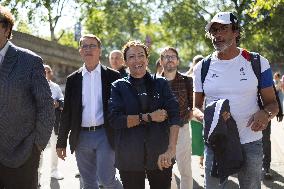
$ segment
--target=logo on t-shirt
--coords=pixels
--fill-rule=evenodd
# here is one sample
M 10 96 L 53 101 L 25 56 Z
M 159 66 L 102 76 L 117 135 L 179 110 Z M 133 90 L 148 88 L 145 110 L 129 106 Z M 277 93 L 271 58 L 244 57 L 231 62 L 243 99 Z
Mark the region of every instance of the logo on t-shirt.
M 214 73 L 213 75 L 212 73 L 212 78 L 215 78 L 220 77 L 218 75 Z
M 246 75 L 243 67 L 240 68 L 240 73 L 241 77 L 247 76 Z M 240 81 L 247 80 L 247 78 L 241 78 Z

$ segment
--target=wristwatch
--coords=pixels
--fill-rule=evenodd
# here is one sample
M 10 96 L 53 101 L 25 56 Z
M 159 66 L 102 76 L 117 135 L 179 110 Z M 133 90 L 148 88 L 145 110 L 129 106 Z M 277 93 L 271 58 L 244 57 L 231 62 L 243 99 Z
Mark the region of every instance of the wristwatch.
M 139 113 L 139 123 L 143 123 L 143 114 L 141 113 Z
M 264 111 L 268 116 L 268 118 L 271 118 L 273 114 L 272 113 L 272 112 L 265 109 L 263 109 Z

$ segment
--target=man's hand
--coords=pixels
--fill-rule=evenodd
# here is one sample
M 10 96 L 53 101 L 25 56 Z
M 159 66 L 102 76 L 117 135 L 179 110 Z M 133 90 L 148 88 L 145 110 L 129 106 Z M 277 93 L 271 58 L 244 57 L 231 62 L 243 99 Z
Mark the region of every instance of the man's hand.
M 175 148 L 168 148 L 166 152 L 162 154 L 159 155 L 158 162 L 157 161 L 158 166 L 161 171 L 164 169 L 162 168 L 170 168 L 168 167 L 172 166 L 172 160 L 175 156 L 176 151 Z
M 193 113 L 193 117 L 195 117 L 199 122 L 203 122 L 204 117 L 204 113 L 197 108 L 194 108 Z
M 56 151 L 59 158 L 65 161 L 66 156 L 67 158 L 66 153 L 66 148 L 56 148 Z
M 252 131 L 256 131 L 254 132 L 265 130 L 267 126 L 269 121 L 269 117 L 265 111 L 263 110 L 259 110 L 259 111 L 252 115 L 252 116 L 249 120 L 247 126 L 247 127 L 251 127 Z
M 189 113 L 189 119 L 190 121 L 193 117 L 193 113 L 192 109 Z
M 165 119 L 166 121 L 166 119 L 168 115 L 167 116 L 167 111 L 163 109 L 159 109 L 151 113 L 150 114 L 150 115 L 152 119 L 152 121 L 159 122 L 163 122 Z
M 225 122 L 231 117 L 231 114 L 229 112 L 225 111 L 222 113 L 222 116 Z
M 59 102 L 56 100 L 54 100 L 54 107 L 55 109 L 59 107 Z

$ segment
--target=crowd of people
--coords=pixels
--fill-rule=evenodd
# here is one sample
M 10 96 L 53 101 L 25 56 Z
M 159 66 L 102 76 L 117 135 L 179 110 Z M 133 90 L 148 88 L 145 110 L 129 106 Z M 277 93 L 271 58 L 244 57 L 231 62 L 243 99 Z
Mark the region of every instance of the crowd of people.
M 271 151 L 269 155 L 270 137 L 270 121 L 282 108 L 277 101 L 277 97 L 283 102 L 284 81 L 280 79 L 280 74 L 276 73 L 273 80 L 272 73 L 268 60 L 262 56 L 239 47 L 241 36 L 241 27 L 236 16 L 230 12 L 218 12 L 205 27 L 206 36 L 210 39 L 215 50 L 211 55 L 204 57 L 200 55 L 194 57 L 192 68 L 184 74 L 179 71 L 180 58 L 177 48 L 165 47 L 156 63 L 157 72 L 151 73 L 148 68 L 149 60 L 149 48 L 141 42 L 133 40 L 126 43 L 121 50 L 115 50 L 110 53 L 109 60 L 112 69 L 101 63 L 102 41 L 94 34 L 83 35 L 79 42 L 79 53 L 83 62 L 82 67 L 67 77 L 64 97 L 59 86 L 52 81 L 52 68 L 48 65 L 44 65 L 43 60 L 33 52 L 16 46 L 10 42 L 14 20 L 9 10 L 0 5 L 0 121 L 0 189 L 34 189 L 38 187 L 40 156 L 49 141 L 52 149 L 52 160 L 51 177 L 58 179 L 64 178 L 57 168 L 58 158 L 65 160 L 68 139 L 71 153 L 75 155 L 80 175 L 84 189 L 106 188 L 111 189 L 145 189 L 145 178 L 147 178 L 151 189 L 171 189 L 172 170 L 175 161 L 181 176 L 180 189 L 193 189 L 191 162 L 191 155 L 200 155 L 200 167 L 204 169 L 205 179 L 204 185 L 205 189 L 228 188 L 228 176 L 237 173 L 240 189 L 261 189 L 261 179 L 262 167 L 269 178 Z M 119 170 L 120 180 L 115 177 L 116 168 Z

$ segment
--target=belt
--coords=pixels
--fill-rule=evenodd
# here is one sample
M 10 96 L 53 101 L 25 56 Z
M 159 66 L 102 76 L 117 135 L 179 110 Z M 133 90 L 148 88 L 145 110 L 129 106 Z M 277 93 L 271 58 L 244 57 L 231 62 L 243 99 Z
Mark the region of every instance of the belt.
M 87 127 L 81 127 L 81 130 L 88 131 L 95 131 L 99 129 L 103 128 L 103 123 L 102 125 Z

